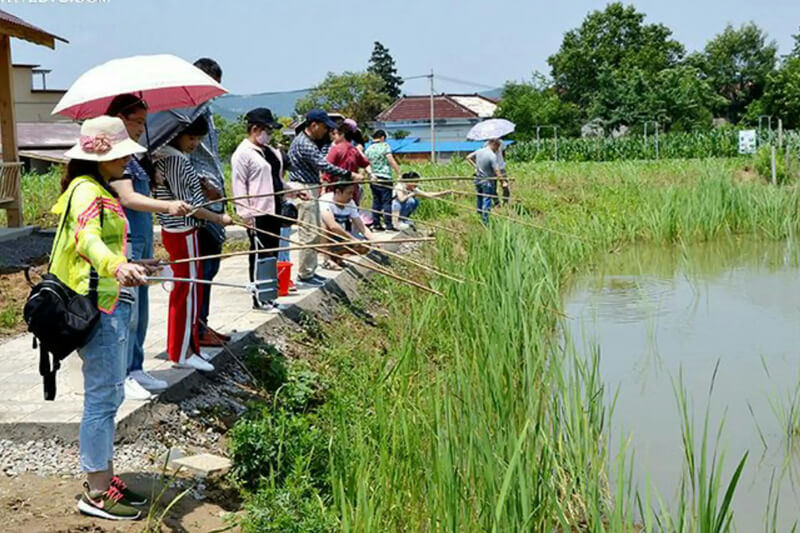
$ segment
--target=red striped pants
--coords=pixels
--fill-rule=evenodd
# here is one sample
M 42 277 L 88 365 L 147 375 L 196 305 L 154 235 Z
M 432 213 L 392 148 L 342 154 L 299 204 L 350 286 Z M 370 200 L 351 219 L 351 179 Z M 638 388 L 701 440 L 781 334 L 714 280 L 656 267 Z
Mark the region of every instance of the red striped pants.
M 199 311 L 202 304 L 202 294 L 197 283 L 176 282 L 169 296 L 167 351 L 170 360 L 175 363 L 182 363 L 194 353 L 199 353 L 198 324 Z M 197 230 L 193 229 L 178 232 L 162 230 L 162 242 L 172 261 L 200 256 L 197 234 Z M 175 277 L 201 279 L 201 266 L 199 261 L 190 262 L 171 265 Z

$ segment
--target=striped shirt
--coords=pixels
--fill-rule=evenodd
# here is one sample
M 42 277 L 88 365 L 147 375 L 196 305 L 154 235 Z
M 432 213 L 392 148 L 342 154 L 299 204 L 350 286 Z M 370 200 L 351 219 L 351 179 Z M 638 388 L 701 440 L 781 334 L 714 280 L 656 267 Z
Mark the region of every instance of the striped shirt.
M 200 179 L 187 155 L 168 145 L 157 153 L 156 168 L 164 177 L 164 183 L 157 186 L 155 190 L 155 198 L 166 201 L 181 200 L 193 206 L 197 206 L 206 202 Z M 190 216 L 175 216 L 163 213 L 156 213 L 161 227 L 170 230 L 182 231 L 190 228 L 203 226 L 206 221 Z

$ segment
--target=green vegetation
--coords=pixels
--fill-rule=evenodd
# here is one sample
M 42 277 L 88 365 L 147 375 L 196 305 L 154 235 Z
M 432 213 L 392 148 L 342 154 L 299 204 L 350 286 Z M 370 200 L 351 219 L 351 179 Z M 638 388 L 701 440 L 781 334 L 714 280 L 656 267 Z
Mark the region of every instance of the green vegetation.
M 48 172 L 44 174 L 24 172 L 21 178 L 21 187 L 23 199 L 23 216 L 25 224 L 46 227 L 54 226 L 58 218 L 49 211 L 52 207 L 60 194 L 60 181 L 63 169 L 59 166 L 55 166 Z M 5 210 L 0 210 L 0 227 L 8 224 Z
M 778 240 L 796 235 L 800 192 L 794 187 L 771 187 L 758 180 L 740 180 L 741 160 L 598 163 L 539 163 L 512 166 L 519 213 L 544 229 L 532 229 L 497 218 L 484 230 L 475 217 L 426 199 L 422 216 L 469 231 L 462 239 L 442 234 L 427 256 L 444 270 L 460 273 L 470 281 L 461 285 L 438 279 L 428 281 L 447 296 L 436 299 L 386 280 L 373 277 L 361 306 L 387 310 L 372 326 L 343 309 L 331 322 L 315 326 L 310 363 L 287 362 L 287 374 L 311 370 L 319 375 L 319 402 L 299 408 L 283 406 L 280 388 L 269 408 L 256 407 L 234 432 L 232 447 L 267 445 L 269 465 L 248 466 L 252 452 L 234 453 L 238 471 L 258 472 L 255 487 L 247 488 L 247 526 L 252 532 L 282 525 L 293 531 L 639 531 L 729 531 L 733 515 L 731 500 L 747 458 L 724 459 L 724 433 L 710 432 L 707 418 L 699 433 L 695 431 L 682 383 L 675 384 L 685 455 L 677 501 L 648 487 L 633 487 L 630 457 L 636 450 L 609 450 L 608 429 L 612 413 L 595 359 L 585 360 L 560 342 L 558 309 L 565 284 L 602 254 L 639 241 L 658 243 L 704 241 L 742 233 Z M 416 169 L 424 176 L 466 174 L 463 162 L 445 166 L 424 165 Z M 307 530 L 296 524 L 307 519 Z

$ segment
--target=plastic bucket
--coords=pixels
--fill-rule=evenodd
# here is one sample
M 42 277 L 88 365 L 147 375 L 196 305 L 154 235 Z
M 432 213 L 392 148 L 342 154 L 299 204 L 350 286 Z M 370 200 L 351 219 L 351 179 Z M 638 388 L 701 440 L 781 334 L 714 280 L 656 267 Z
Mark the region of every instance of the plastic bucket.
M 291 271 L 292 263 L 287 261 L 278 261 L 277 266 L 278 288 L 278 296 L 286 296 L 289 294 L 289 290 L 292 283 L 291 278 Z

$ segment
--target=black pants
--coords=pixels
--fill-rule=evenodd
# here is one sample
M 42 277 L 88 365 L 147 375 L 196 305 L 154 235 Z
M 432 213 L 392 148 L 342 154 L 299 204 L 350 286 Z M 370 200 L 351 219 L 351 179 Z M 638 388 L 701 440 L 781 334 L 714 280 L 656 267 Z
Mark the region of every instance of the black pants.
M 217 255 L 221 253 L 223 242 L 219 241 L 214 233 L 204 228 L 200 228 L 198 232 L 198 242 L 199 252 L 201 256 Z M 210 307 L 211 285 L 207 284 L 199 284 L 198 291 L 201 296 L 202 303 L 199 312 L 199 332 L 202 337 L 206 329 Z M 202 260 L 201 278 L 208 281 L 212 281 L 218 272 L 220 267 L 220 259 Z
M 391 180 L 380 179 L 375 184 L 371 183 L 370 186 L 373 198 L 372 205 L 374 225 L 377 227 L 382 227 L 380 211 L 383 214 L 384 223 L 387 228 L 392 228 L 392 200 L 393 186 Z
M 262 249 L 272 249 L 280 247 L 280 243 L 281 220 L 270 215 L 263 215 L 255 217 L 253 226 L 258 229 L 277 235 L 275 237 L 248 229 L 247 232 L 250 244 L 250 250 L 254 251 Z M 251 254 L 248 256 L 249 262 L 249 278 L 250 282 L 255 282 L 255 268 L 257 260 L 272 257 L 277 257 L 278 251 L 270 251 L 261 253 Z M 254 295 L 254 302 L 257 300 Z

